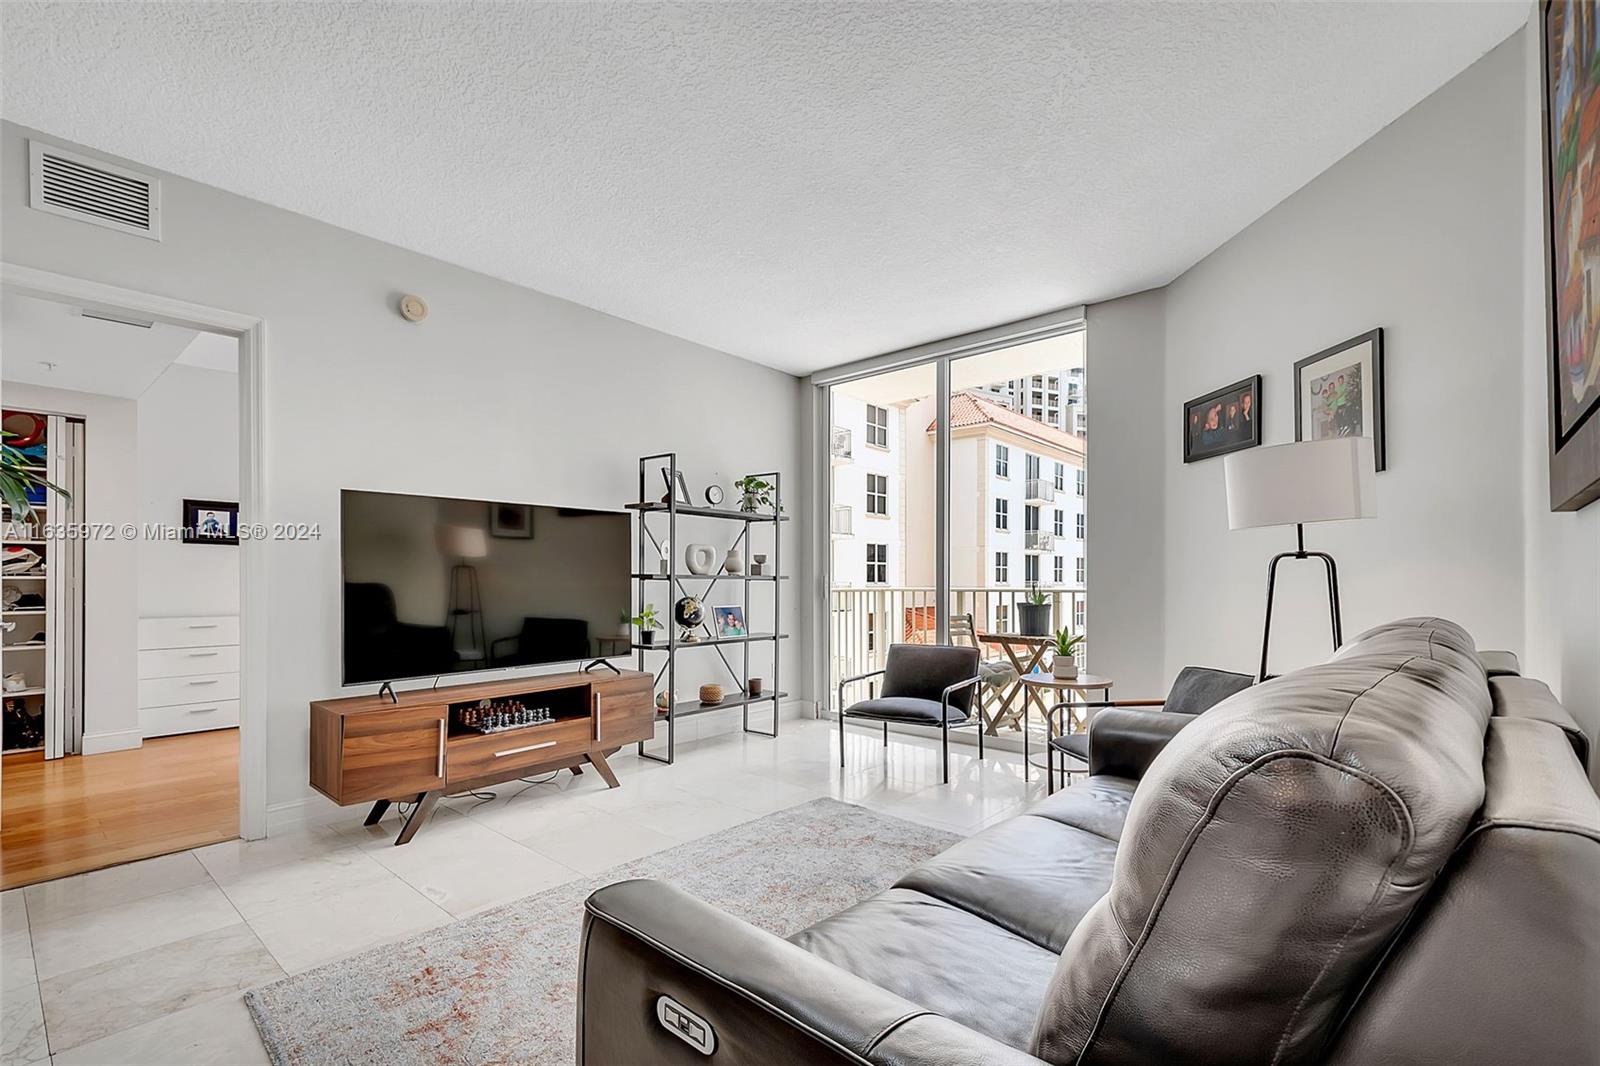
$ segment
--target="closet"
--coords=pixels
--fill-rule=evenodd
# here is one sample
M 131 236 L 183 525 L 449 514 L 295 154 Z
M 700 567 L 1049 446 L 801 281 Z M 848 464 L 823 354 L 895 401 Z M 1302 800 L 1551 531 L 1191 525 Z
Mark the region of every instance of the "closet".
M 67 492 L 65 497 L 39 485 L 28 490 L 31 515 L 13 514 L 8 506 L 0 505 L 0 531 L 3 535 L 3 572 L 0 583 L 0 737 L 4 752 L 41 751 L 46 760 L 80 752 L 83 726 L 83 530 L 78 528 L 83 510 L 85 421 L 51 413 L 9 409 L 0 414 L 7 443 L 21 451 L 26 469 Z

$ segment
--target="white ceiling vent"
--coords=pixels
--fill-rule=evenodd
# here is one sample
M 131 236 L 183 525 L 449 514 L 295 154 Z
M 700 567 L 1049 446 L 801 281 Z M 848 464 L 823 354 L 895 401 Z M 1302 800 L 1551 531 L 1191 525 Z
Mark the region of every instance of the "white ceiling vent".
M 160 241 L 160 184 L 157 178 L 36 141 L 30 141 L 30 204 L 32 208 Z

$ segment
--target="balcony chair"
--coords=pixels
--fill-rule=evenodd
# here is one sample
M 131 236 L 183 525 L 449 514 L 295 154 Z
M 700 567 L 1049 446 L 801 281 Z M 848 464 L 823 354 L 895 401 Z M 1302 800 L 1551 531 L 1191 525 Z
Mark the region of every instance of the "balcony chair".
M 949 728 L 963 725 L 975 716 L 978 726 L 978 754 L 983 755 L 983 723 L 981 715 L 972 715 L 973 692 L 982 680 L 978 672 L 979 651 L 975 648 L 951 645 L 894 644 L 889 648 L 884 668 L 841 681 L 839 685 L 840 766 L 845 766 L 845 721 L 849 716 L 883 722 L 883 746 L 888 744 L 888 724 L 893 722 L 941 728 L 943 781 L 949 783 Z M 882 675 L 882 694 L 847 706 L 844 695 L 847 685 Z
M 1047 749 L 1047 792 L 1054 792 L 1057 752 L 1062 754 L 1062 773 L 1070 775 L 1067 757 L 1079 760 L 1086 768 L 1089 761 L 1089 732 L 1069 733 L 1055 727 L 1055 715 L 1072 708 L 1099 710 L 1109 708 L 1143 708 L 1164 710 L 1159 738 L 1152 737 L 1152 743 L 1160 746 L 1188 721 L 1255 683 L 1255 676 L 1209 668 L 1189 666 L 1181 670 L 1164 700 L 1120 700 L 1083 702 L 1063 701 L 1052 705 L 1046 713 Z
M 1020 675 L 1014 664 L 1003 658 L 981 659 L 978 670 L 982 685 L 978 691 L 980 716 L 985 712 L 983 689 L 991 689 L 998 694 L 1017 681 Z M 982 647 L 978 639 L 972 613 L 951 615 L 949 622 L 949 634 L 952 643 L 969 645 L 979 650 L 981 657 Z

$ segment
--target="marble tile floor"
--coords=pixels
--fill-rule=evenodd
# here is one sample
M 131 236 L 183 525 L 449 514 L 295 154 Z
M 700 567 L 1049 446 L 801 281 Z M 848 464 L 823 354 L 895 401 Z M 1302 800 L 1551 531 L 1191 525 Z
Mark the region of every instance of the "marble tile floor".
M 837 731 L 829 722 L 785 719 L 778 739 L 734 733 L 681 744 L 672 767 L 637 758 L 631 747 L 613 757 L 623 788 L 607 791 L 596 774 L 559 774 L 551 783 L 497 785 L 495 799 L 450 798 L 408 846 L 392 847 L 396 816 L 371 829 L 360 826 L 364 810 L 350 808 L 338 823 L 294 830 L 254 842 L 233 841 L 0 893 L 0 1066 L 217 1063 L 237 1066 L 268 1061 L 240 996 L 248 989 L 800 803 L 825 795 L 963 834 L 1011 816 L 1044 793 L 1041 770 L 1024 784 L 1020 755 L 994 752 L 980 762 L 970 747 L 952 745 L 952 784 L 941 785 L 938 740 L 892 735 L 886 749 L 878 733 L 855 726 L 848 735 L 846 767 L 838 766 Z

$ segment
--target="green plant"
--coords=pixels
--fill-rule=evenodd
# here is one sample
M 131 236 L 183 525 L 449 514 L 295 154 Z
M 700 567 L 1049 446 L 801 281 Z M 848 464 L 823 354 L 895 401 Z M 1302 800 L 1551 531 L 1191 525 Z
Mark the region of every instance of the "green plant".
M 0 482 L 0 496 L 10 508 L 14 519 L 26 519 L 32 516 L 33 508 L 26 496 L 30 488 L 41 486 L 56 493 L 65 500 L 70 500 L 70 495 L 63 489 L 47 480 L 28 468 L 31 464 L 29 458 L 19 449 L 8 443 L 4 443 L 4 438 L 15 437 L 13 433 L 0 431 Z
M 1071 656 L 1086 638 L 1084 634 L 1073 634 L 1065 627 L 1055 632 L 1055 655 L 1060 656 Z
M 741 495 L 741 509 L 747 512 L 752 512 L 762 508 L 772 508 L 780 513 L 783 509 L 773 503 L 777 485 L 755 475 L 747 475 L 734 482 L 734 486 Z
M 1026 599 L 1029 604 L 1035 606 L 1043 606 L 1049 604 L 1049 598 L 1047 594 L 1040 589 L 1036 580 L 1029 583 Z
M 653 605 L 646 605 L 639 613 L 628 620 L 641 630 L 658 630 L 662 628 L 656 609 Z

